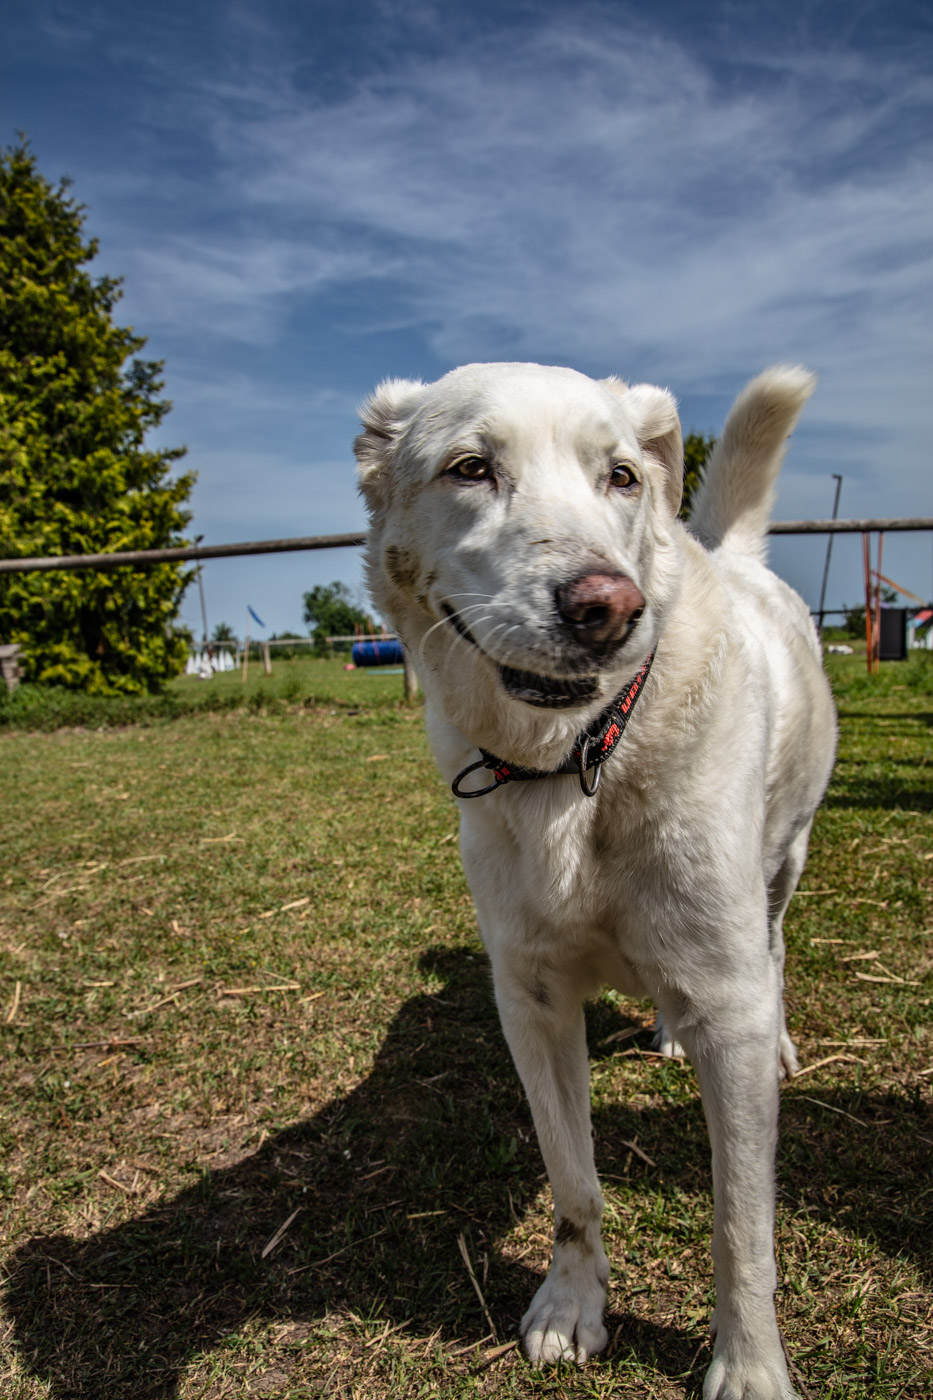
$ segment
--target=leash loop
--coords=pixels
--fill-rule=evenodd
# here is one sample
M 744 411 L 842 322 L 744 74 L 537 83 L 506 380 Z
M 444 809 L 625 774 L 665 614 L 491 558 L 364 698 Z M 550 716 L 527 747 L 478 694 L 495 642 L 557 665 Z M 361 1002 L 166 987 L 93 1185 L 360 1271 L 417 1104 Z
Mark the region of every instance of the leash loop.
M 480 768 L 489 768 L 490 766 L 485 758 L 481 758 L 466 767 L 457 774 L 451 785 L 453 793 L 456 797 L 465 799 L 483 796 L 493 791 L 504 783 L 508 778 L 502 778 L 493 770 L 495 774 L 493 782 L 486 786 L 472 791 L 461 791 L 461 783 L 470 774 Z

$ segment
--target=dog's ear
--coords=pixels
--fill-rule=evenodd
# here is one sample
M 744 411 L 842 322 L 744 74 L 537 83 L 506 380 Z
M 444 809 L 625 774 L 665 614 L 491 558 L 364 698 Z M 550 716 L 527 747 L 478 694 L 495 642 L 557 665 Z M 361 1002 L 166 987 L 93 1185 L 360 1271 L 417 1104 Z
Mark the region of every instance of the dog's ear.
M 631 416 L 640 447 L 665 468 L 665 497 L 673 516 L 677 514 L 682 499 L 684 466 L 682 432 L 675 398 L 669 391 L 647 384 L 631 386 L 624 394 L 625 406 Z
M 379 497 L 386 466 L 391 455 L 392 446 L 416 407 L 425 387 L 420 381 L 398 380 L 385 380 L 361 406 L 360 413 L 363 430 L 354 441 L 354 451 L 357 459 L 360 488 L 370 504 L 374 505 Z

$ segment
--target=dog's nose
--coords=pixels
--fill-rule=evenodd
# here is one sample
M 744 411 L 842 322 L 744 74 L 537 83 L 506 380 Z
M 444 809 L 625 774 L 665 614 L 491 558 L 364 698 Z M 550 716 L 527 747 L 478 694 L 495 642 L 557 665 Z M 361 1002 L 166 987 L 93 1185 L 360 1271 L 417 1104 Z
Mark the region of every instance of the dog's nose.
M 644 597 L 633 581 L 624 575 L 603 573 L 590 573 L 577 578 L 559 587 L 556 591 L 557 611 L 563 622 L 569 625 L 578 639 L 586 644 L 599 645 L 620 640 L 630 623 L 639 616 L 645 605 Z

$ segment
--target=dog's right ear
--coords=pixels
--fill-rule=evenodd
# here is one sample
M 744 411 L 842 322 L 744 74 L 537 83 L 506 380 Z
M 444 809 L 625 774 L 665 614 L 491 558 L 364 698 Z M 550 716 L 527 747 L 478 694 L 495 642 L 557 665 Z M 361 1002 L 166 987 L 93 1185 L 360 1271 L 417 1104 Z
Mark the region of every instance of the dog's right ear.
M 390 458 L 393 445 L 417 406 L 425 387 L 420 381 L 398 380 L 385 380 L 361 406 L 360 415 L 364 431 L 355 438 L 354 449 L 358 464 L 358 475 L 360 488 L 370 505 L 375 505 L 380 495 L 386 467 Z

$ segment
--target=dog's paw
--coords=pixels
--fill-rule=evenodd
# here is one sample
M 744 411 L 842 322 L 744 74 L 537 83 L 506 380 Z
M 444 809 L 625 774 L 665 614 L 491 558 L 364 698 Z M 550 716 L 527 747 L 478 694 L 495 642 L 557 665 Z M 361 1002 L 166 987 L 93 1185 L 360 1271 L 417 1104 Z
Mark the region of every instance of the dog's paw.
M 704 1382 L 703 1400 L 801 1400 L 790 1381 L 782 1348 L 779 1339 L 775 1348 L 765 1349 L 724 1345 L 717 1348 Z
M 594 1269 L 590 1278 L 582 1279 L 577 1271 L 570 1277 L 566 1271 L 553 1269 L 538 1290 L 520 1324 L 520 1331 L 527 1357 L 536 1367 L 567 1360 L 582 1365 L 593 1355 L 603 1350 L 608 1342 L 608 1333 L 602 1321 L 605 1298 L 605 1284 Z
M 665 1024 L 662 1014 L 658 1011 L 656 1017 L 654 1032 L 651 1043 L 651 1048 L 655 1053 L 672 1058 L 685 1058 L 685 1051 L 678 1041 L 672 1035 Z
M 782 1079 L 789 1079 L 799 1072 L 799 1061 L 796 1046 L 785 1029 L 780 1035 L 779 1046 L 779 1074 Z

